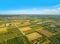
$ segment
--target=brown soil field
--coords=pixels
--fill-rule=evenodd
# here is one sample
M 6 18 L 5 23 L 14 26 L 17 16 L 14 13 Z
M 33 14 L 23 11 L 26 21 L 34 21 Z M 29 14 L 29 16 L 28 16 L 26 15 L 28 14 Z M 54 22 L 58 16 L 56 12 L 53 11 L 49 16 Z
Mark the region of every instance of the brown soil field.
M 52 41 L 49 40 L 47 40 L 42 43 L 43 44 L 48 44 Z
M 50 37 L 56 34 L 43 29 L 39 29 L 41 30 L 36 31 L 43 34 L 48 37 Z

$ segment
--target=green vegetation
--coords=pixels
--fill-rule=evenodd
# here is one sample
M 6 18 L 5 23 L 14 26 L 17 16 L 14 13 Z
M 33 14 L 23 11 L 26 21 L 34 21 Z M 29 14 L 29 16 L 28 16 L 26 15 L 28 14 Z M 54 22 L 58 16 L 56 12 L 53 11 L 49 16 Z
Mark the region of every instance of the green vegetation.
M 6 16 L 1 15 L 0 18 L 0 44 L 60 44 L 60 15 L 54 15 L 56 16 L 52 15 L 23 15 L 25 16 L 21 15 L 4 15 Z M 28 39 L 26 35 L 28 35 L 32 33 L 36 32 L 43 37 L 39 38 L 36 37 L 39 37 L 40 36 L 36 36 L 36 35 L 37 34 L 33 35 L 31 35 L 29 36 L 29 39 Z M 37 39 L 31 40 L 32 41 L 29 40 L 31 37 L 32 39 L 32 36 L 33 36 L 34 39 L 34 37 L 35 36 L 35 38 L 37 38 Z M 22 29 L 23 27 L 23 31 L 21 31 Z M 28 28 L 25 28 L 26 27 Z M 27 31 L 24 31 L 25 30 Z

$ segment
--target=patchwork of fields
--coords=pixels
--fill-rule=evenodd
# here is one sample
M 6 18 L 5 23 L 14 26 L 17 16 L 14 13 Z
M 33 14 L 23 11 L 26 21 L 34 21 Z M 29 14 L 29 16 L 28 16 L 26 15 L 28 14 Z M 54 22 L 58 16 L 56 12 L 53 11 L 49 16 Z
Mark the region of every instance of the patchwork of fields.
M 42 16 L 38 15 L 34 16 L 35 15 L 30 16 L 26 15 L 26 16 L 19 15 L 21 16 L 17 15 L 18 16 L 13 15 L 11 16 L 0 16 L 0 44 L 60 44 L 59 40 L 60 42 L 60 19 L 59 21 L 60 17 L 60 16 L 53 16 L 45 15 L 47 16 L 41 15 Z M 2 18 L 3 17 L 5 18 Z

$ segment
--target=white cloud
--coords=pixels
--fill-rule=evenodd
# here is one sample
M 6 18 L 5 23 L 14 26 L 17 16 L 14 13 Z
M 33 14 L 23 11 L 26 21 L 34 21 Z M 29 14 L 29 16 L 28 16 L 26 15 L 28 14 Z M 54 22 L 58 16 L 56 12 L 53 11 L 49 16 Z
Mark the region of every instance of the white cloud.
M 55 6 L 54 6 L 50 8 L 50 6 L 48 9 L 42 8 L 35 8 L 31 9 L 19 10 L 12 10 L 4 11 L 0 11 L 0 14 L 60 14 L 60 4 L 59 4 Z

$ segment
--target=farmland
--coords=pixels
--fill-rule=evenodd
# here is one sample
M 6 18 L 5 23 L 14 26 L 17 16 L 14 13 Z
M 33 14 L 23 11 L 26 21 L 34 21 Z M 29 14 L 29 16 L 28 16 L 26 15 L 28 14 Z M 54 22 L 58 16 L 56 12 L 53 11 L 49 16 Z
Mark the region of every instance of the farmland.
M 60 44 L 60 15 L 0 15 L 0 44 Z
M 33 40 L 43 37 L 41 35 L 35 32 L 27 35 L 26 36 L 30 41 Z

